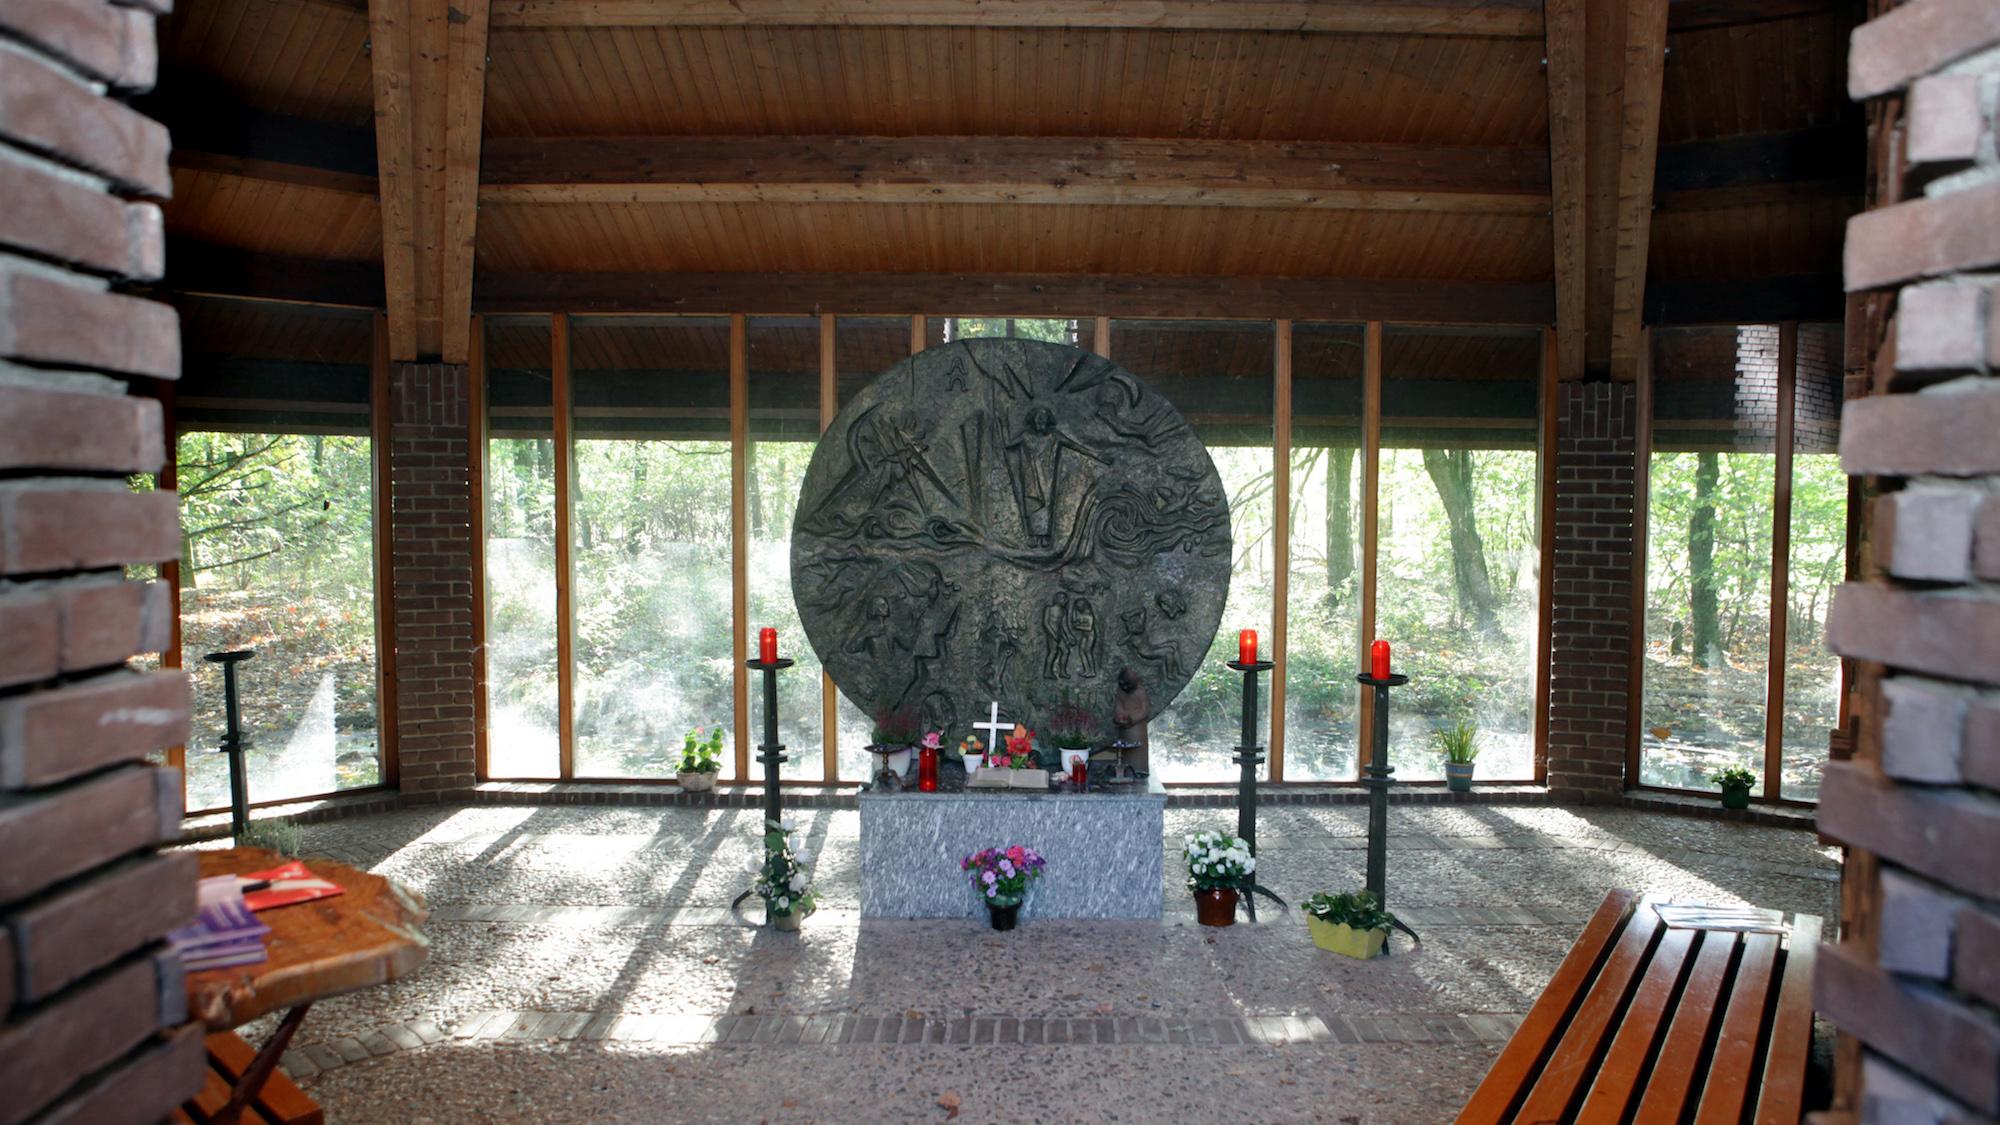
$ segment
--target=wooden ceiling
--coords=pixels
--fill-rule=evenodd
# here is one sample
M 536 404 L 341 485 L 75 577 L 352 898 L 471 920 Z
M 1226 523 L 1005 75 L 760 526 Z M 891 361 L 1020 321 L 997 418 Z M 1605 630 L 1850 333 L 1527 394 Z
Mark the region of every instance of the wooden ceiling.
M 365 0 L 181 0 L 162 24 L 162 91 L 146 105 L 176 130 L 171 287 L 388 307 L 397 354 L 463 356 L 463 310 L 750 312 L 986 312 L 1165 315 L 1199 312 L 1204 285 L 1223 314 L 1557 323 L 1604 369 L 1614 305 L 1622 326 L 1699 311 L 1748 321 L 1828 315 L 1836 306 L 1840 228 L 1859 203 L 1860 131 L 1844 90 L 1845 40 L 1858 15 L 1851 0 L 1661 0 L 1665 52 L 1651 112 L 1589 69 L 1605 35 L 1642 52 L 1649 28 L 1601 18 L 1599 0 L 1259 0 L 1158 0 L 1119 6 L 1076 0 L 478 0 L 415 0 L 369 13 Z M 1633 129 L 1659 147 L 1644 206 L 1616 190 Z M 714 302 L 769 292 L 766 307 Z

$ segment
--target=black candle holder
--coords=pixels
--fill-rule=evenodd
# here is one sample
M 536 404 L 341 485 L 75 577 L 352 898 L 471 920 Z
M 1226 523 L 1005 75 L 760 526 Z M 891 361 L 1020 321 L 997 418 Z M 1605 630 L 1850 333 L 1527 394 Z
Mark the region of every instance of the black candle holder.
M 246 752 L 252 741 L 242 734 L 239 712 L 239 698 L 236 674 L 236 665 L 255 656 L 254 650 L 234 650 L 208 653 L 203 660 L 222 665 L 225 696 L 225 731 L 215 752 L 225 755 L 229 769 L 231 797 L 231 835 L 239 845 L 247 831 L 249 821 Z
M 1267 661 L 1245 662 L 1238 660 L 1227 663 L 1227 667 L 1243 675 L 1241 742 L 1234 756 L 1240 768 L 1237 835 L 1245 841 L 1253 858 L 1257 855 L 1256 823 L 1260 767 L 1265 760 L 1264 746 L 1256 743 L 1259 693 L 1257 675 L 1275 668 L 1274 663 Z M 1254 872 L 1243 886 L 1243 904 L 1251 921 L 1257 921 L 1256 896 L 1262 893 L 1283 908 L 1287 905 L 1283 899 L 1257 881 Z
M 1373 691 L 1371 752 L 1369 761 L 1363 768 L 1363 785 L 1369 789 L 1369 822 L 1366 859 L 1366 886 L 1382 909 L 1386 909 L 1386 844 L 1389 790 L 1394 784 L 1394 768 L 1388 763 L 1389 690 L 1408 683 L 1407 675 L 1395 673 L 1379 679 L 1367 672 L 1357 674 L 1357 681 Z M 1395 925 L 1416 940 L 1420 940 L 1415 931 L 1398 920 Z
M 750 670 L 763 672 L 764 727 L 758 757 L 763 766 L 764 786 L 765 847 L 767 863 L 777 846 L 772 844 L 772 833 L 782 831 L 770 826 L 782 822 L 780 792 L 780 767 L 789 757 L 783 744 L 778 739 L 777 672 L 795 665 L 792 659 L 780 658 L 773 661 L 750 659 L 745 664 Z M 740 894 L 732 904 L 732 911 L 755 892 L 755 887 Z M 765 924 L 771 922 L 771 907 L 767 900 L 765 907 Z

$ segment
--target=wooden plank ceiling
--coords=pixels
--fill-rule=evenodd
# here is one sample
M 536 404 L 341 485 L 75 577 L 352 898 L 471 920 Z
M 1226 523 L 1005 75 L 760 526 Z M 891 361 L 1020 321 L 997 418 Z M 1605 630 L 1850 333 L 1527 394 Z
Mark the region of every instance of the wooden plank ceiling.
M 1230 315 L 1342 316 L 1559 324 L 1565 374 L 1629 374 L 1640 318 L 1716 312 L 1688 295 L 1728 293 L 1740 320 L 1837 309 L 1839 227 L 1859 203 L 1860 129 L 1843 89 L 1850 0 L 1548 0 L 1336 0 L 1322 3 L 1161 0 L 1114 6 L 1087 0 L 416 0 L 370 7 L 366 0 L 182 0 L 162 25 L 163 89 L 147 106 L 176 130 L 173 286 L 387 307 L 395 356 L 463 359 L 467 310 L 758 312 L 996 311 L 1166 315 L 1196 312 L 1204 283 Z M 712 301 L 763 291 L 778 307 L 718 307 Z M 1631 155 L 1656 142 L 1657 162 Z

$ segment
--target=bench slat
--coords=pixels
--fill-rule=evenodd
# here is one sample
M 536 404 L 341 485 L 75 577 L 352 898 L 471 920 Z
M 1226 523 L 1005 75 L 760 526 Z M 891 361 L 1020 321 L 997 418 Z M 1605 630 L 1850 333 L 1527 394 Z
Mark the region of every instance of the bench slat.
M 252 1101 L 253 1106 L 276 1125 L 324 1125 L 324 1112 L 318 1104 L 300 1090 L 283 1069 L 274 1069 Z M 213 1068 L 222 1072 L 226 1079 L 233 1083 L 251 1066 L 258 1052 L 237 1034 L 226 1031 L 208 1035 L 206 1043 Z
M 1609 959 L 1598 974 L 1556 1050 L 1521 1108 L 1522 1121 L 1554 1121 L 1566 1119 L 1584 1082 L 1602 1053 L 1601 1049 L 1646 960 L 1661 922 L 1649 904 L 1642 901 L 1631 915 Z
M 1717 1016 L 1729 968 L 1740 935 L 1727 931 L 1702 931 L 1702 946 L 1674 1014 L 1633 1125 L 1677 1125 L 1690 1098 L 1702 1047 Z
M 1818 916 L 1801 914 L 1794 917 L 1773 1025 L 1771 1044 L 1755 1115 L 1757 1125 L 1790 1125 L 1800 1119 L 1803 1101 L 1805 1073 L 1812 1040 L 1812 983 L 1822 921 Z
M 1604 900 L 1457 1119 L 1458 1125 L 1501 1125 L 1514 1120 L 1513 1106 L 1534 1076 L 1551 1044 L 1557 1039 L 1593 977 L 1601 953 L 1613 942 L 1633 908 L 1636 897 L 1631 891 L 1612 890 Z
M 183 1109 L 200 1125 L 207 1125 L 229 1102 L 232 1092 L 231 1082 L 211 1066 L 205 1073 L 203 1085 L 195 1097 L 183 1105 Z M 254 1106 L 245 1106 L 239 1118 L 239 1125 L 269 1125 Z
M 1696 1125 L 1718 1125 L 1740 1123 L 1757 1054 L 1778 946 L 1778 935 L 1766 933 L 1749 934 L 1727 1002 L 1727 1008 L 1708 1072 L 1696 1118 Z
M 1667 1018 L 1667 1010 L 1698 931 L 1669 928 L 1660 938 L 1640 984 L 1617 1027 L 1616 1033 L 1576 1118 L 1578 1125 L 1617 1124 L 1623 1121 L 1628 1106 L 1646 1083 L 1645 1065 L 1652 1046 Z

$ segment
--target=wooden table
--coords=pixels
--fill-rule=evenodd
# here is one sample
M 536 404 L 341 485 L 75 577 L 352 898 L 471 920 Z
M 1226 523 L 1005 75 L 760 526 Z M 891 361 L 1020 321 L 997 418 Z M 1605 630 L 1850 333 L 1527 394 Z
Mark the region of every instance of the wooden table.
M 260 963 L 190 972 L 187 976 L 189 1011 L 214 1031 L 227 1030 L 283 1008 L 285 1019 L 238 1081 L 227 1107 L 210 1120 L 232 1123 L 262 1087 L 314 1001 L 393 980 L 414 971 L 428 956 L 428 941 L 417 927 L 428 915 L 421 896 L 391 881 L 332 860 L 306 859 L 308 870 L 343 887 L 342 895 L 263 911 L 256 916 L 272 929 L 265 939 L 267 959 Z M 202 878 L 258 871 L 282 865 L 287 859 L 269 850 L 242 847 L 198 852 Z

